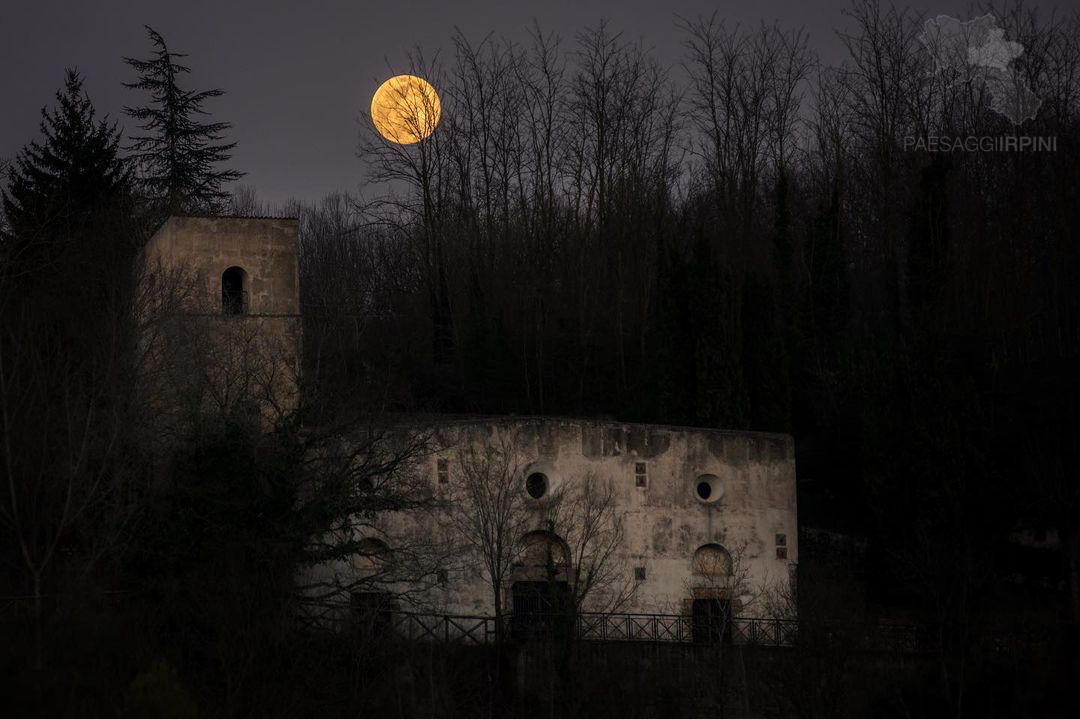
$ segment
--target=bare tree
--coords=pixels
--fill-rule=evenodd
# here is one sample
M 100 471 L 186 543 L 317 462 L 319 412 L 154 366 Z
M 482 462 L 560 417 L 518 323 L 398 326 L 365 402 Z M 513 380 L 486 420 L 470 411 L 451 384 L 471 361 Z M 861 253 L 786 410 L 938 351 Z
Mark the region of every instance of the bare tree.
M 725 607 L 726 614 L 714 628 L 722 631 L 724 640 L 729 640 L 730 622 L 736 613 L 753 615 L 758 604 L 763 602 L 768 606 L 775 606 L 765 601 L 787 584 L 783 582 L 773 582 L 767 577 L 755 577 L 751 567 L 747 543 L 741 542 L 729 550 L 719 545 L 707 545 L 693 558 L 691 578 L 684 582 L 685 595 L 710 599 L 721 599 L 729 603 Z
M 517 464 L 515 449 L 507 438 L 481 446 L 468 445 L 457 450 L 458 470 L 452 481 L 452 490 L 446 505 L 447 521 L 456 541 L 461 542 L 468 551 L 481 562 L 491 593 L 498 632 L 502 630 L 503 597 L 513 564 L 521 552 L 520 540 L 529 525 L 530 516 L 523 491 L 523 467 Z
M 268 205 L 258 199 L 256 190 L 253 186 L 245 184 L 238 184 L 232 190 L 229 197 L 226 210 L 229 215 L 249 217 L 265 216 L 270 214 L 270 209 Z
M 392 229 L 408 239 L 420 268 L 432 324 L 432 356 L 436 365 L 445 366 L 451 362 L 454 344 L 454 315 L 448 283 L 447 238 L 446 228 L 450 204 L 448 176 L 452 171 L 444 146 L 453 140 L 453 123 L 443 123 L 443 132 L 436 124 L 443 115 L 453 117 L 453 107 L 447 104 L 440 110 L 436 103 L 446 103 L 449 98 L 445 92 L 440 99 L 426 93 L 410 94 L 406 86 L 392 91 L 392 101 L 408 136 L 422 138 L 415 142 L 399 143 L 380 134 L 367 114 L 361 116 L 363 127 L 358 148 L 358 156 L 365 160 L 370 170 L 369 183 L 387 188 L 383 194 L 362 204 L 361 209 L 367 223 Z M 427 79 L 438 92 L 443 85 L 443 74 L 438 63 L 430 62 L 418 51 L 412 61 L 411 73 Z
M 623 546 L 624 533 L 623 520 L 618 508 L 613 483 L 590 474 L 569 480 L 558 489 L 542 515 L 548 528 L 567 544 L 569 566 L 568 581 L 571 590 L 572 610 L 575 614 L 580 611 L 617 612 L 632 599 L 636 586 L 629 573 Z
M 304 464 L 298 489 L 301 513 L 324 518 L 310 527 L 303 542 L 297 590 L 305 621 L 320 623 L 339 616 L 355 594 L 363 592 L 387 595 L 397 602 L 423 605 L 431 588 L 436 585 L 438 572 L 452 555 L 453 548 L 430 533 L 432 514 L 443 506 L 433 494 L 426 470 L 434 443 L 426 432 L 390 426 L 376 416 L 346 426 L 340 425 L 317 428 L 305 435 L 302 446 Z
M 222 417 L 239 410 L 261 419 L 268 427 L 289 420 L 299 408 L 301 380 L 299 322 L 252 318 L 239 322 L 222 321 L 219 298 L 206 287 L 197 266 L 191 262 L 164 261 L 155 257 L 142 257 L 138 267 L 138 363 L 136 367 L 144 391 L 140 393 L 140 408 L 161 435 L 173 439 L 182 436 L 191 423 L 210 410 Z
M 305 352 L 304 377 L 308 421 L 317 424 L 336 421 L 338 415 L 348 416 L 361 406 L 371 410 L 394 407 L 401 402 L 409 358 L 391 338 L 394 334 L 415 333 L 416 319 L 410 315 L 411 299 L 423 291 L 423 278 L 415 261 L 414 249 L 409 240 L 382 227 L 368 225 L 353 196 L 334 193 L 315 205 L 299 207 L 300 229 L 299 269 Z
M 25 571 L 33 609 L 35 636 L 35 666 L 39 674 L 45 663 L 42 635 L 45 619 L 44 602 L 50 576 L 64 554 L 79 576 L 86 576 L 126 529 L 132 513 L 130 488 L 139 474 L 139 456 L 120 451 L 124 438 L 129 436 L 134 387 L 126 380 L 131 369 L 129 316 L 117 307 L 104 306 L 94 328 L 103 333 L 97 352 L 78 355 L 71 352 L 65 326 L 14 299 L 6 277 L 0 277 L 0 474 L 4 488 L 0 509 L 0 519 L 11 534 L 17 560 Z
M 8 180 L 8 171 L 11 164 L 10 158 L 4 157 L 0 157 L 0 183 L 6 183 Z M 8 225 L 8 220 L 5 212 L 0 209 L 0 233 L 6 232 L 10 231 Z

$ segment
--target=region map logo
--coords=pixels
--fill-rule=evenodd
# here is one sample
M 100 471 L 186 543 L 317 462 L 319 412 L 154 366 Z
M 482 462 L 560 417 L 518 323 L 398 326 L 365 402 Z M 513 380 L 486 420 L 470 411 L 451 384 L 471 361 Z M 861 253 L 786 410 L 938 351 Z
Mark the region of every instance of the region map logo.
M 955 78 L 954 82 L 983 82 L 992 98 L 991 109 L 1006 117 L 1016 125 L 1035 117 L 1041 102 L 1023 80 L 1014 62 L 1024 51 L 1023 44 L 1004 39 L 1004 30 L 998 26 L 995 18 L 989 14 L 966 22 L 944 15 L 926 21 L 919 39 L 927 48 L 935 62 L 935 73 Z

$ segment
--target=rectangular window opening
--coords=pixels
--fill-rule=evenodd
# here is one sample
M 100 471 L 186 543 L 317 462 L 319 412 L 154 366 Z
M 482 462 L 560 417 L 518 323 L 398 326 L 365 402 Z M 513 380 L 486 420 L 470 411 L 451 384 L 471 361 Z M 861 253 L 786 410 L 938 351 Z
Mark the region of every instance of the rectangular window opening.
M 635 462 L 635 485 L 638 487 L 647 487 L 648 482 L 647 475 L 647 462 Z

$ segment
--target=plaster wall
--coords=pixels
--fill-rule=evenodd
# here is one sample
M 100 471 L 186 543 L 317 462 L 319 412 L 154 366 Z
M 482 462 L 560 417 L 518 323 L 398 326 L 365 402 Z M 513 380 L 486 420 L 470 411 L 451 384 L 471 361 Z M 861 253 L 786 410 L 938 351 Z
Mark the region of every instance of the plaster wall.
M 450 498 L 466 447 L 511 446 L 523 495 L 526 477 L 535 470 L 545 473 L 555 487 L 568 487 L 589 477 L 612 483 L 614 508 L 624 527 L 617 568 L 634 584 L 630 602 L 619 609 L 624 612 L 677 614 L 686 613 L 694 596 L 720 596 L 731 599 L 736 611 L 745 615 L 764 613 L 762 591 L 785 592 L 798 557 L 797 517 L 793 441 L 789 435 L 754 433 L 553 418 L 499 418 L 463 421 L 451 420 L 416 429 L 431 433 L 436 449 L 421 467 L 435 495 Z M 491 615 L 494 610 L 492 594 L 479 557 L 460 558 L 459 567 L 448 572 L 444 583 L 425 589 L 419 609 L 461 615 Z M 393 550 L 396 534 L 405 543 L 425 538 L 454 541 L 438 517 L 399 517 L 385 523 L 380 538 Z M 730 578 L 705 578 L 694 572 L 693 559 L 698 548 L 717 543 L 731 554 L 733 570 Z M 701 476 L 711 474 L 722 493 L 718 500 L 702 501 L 695 490 Z M 530 529 L 544 530 L 543 502 L 527 499 L 525 505 L 533 508 Z M 583 606 L 585 610 L 604 610 L 602 595 Z M 445 485 L 439 482 L 439 460 L 444 460 L 449 477 Z M 504 607 L 511 607 L 512 577 L 504 588 Z M 645 470 L 645 486 L 637 486 L 642 462 Z M 645 579 L 633 579 L 642 568 Z

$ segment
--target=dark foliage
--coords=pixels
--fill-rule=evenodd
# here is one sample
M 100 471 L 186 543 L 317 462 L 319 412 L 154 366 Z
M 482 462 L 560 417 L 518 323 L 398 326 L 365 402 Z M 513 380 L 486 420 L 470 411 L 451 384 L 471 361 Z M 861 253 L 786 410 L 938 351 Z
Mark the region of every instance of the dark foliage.
M 119 157 L 120 131 L 106 120 L 96 121 L 94 107 L 82 87 L 82 79 L 75 70 L 68 70 L 62 90 L 56 93 L 56 108 L 42 110 L 41 139 L 32 141 L 18 154 L 8 170 L 7 181 L 1 195 L 8 228 L 0 235 L 3 245 L 4 271 L 8 278 L 25 280 L 32 274 L 40 278 L 55 274 L 58 267 L 82 264 L 96 254 L 105 254 L 105 264 L 112 260 L 104 243 L 89 236 L 88 228 L 99 226 L 113 214 L 122 211 L 130 189 L 131 173 L 128 164 Z
M 124 87 L 148 92 L 151 100 L 145 105 L 126 107 L 124 112 L 141 123 L 144 134 L 131 137 L 131 157 L 141 171 L 140 178 L 149 201 L 162 213 L 213 212 L 222 209 L 229 195 L 223 187 L 242 177 L 244 173 L 219 167 L 230 159 L 235 143 L 221 141 L 232 124 L 225 122 L 205 122 L 201 118 L 207 114 L 203 107 L 206 100 L 221 96 L 224 91 L 217 89 L 199 91 L 184 89 L 180 84 L 180 76 L 190 72 L 190 68 L 178 62 L 187 54 L 170 52 L 163 37 L 150 27 L 145 27 L 155 50 L 150 59 L 124 58 L 140 78 Z
M 787 716 L 1050 716 L 1070 699 L 1062 690 L 1075 673 L 1080 594 L 1080 379 L 1080 244 L 1080 136 L 1075 18 L 1045 20 L 1010 6 L 999 15 L 1007 36 L 1027 48 L 1019 67 L 1046 105 L 1021 132 L 1058 138 L 1054 153 L 925 153 L 904 149 L 905 138 L 948 133 L 998 136 L 1018 132 L 968 86 L 934 79 L 913 12 L 856 0 L 846 16 L 847 65 L 814 73 L 801 36 L 775 27 L 731 30 L 715 19 L 686 23 L 690 85 L 679 102 L 661 68 L 603 27 L 582 33 L 574 56 L 537 31 L 530 47 L 457 39 L 447 67 L 419 67 L 444 92 L 444 123 L 429 140 L 405 148 L 366 138 L 362 154 L 376 179 L 393 182 L 397 194 L 361 205 L 339 195 L 302 212 L 301 282 L 305 341 L 306 427 L 260 432 L 241 416 L 199 418 L 184 443 L 146 472 L 137 432 L 124 420 L 136 345 L 126 327 L 127 258 L 143 211 L 132 205 L 115 129 L 97 121 L 74 73 L 43 124 L 43 138 L 17 157 L 5 192 L 2 399 L 23 413 L 4 419 L 6 479 L 18 478 L 42 511 L 29 534 L 5 515 L 5 528 L 33 548 L 2 544 L 4 586 L 13 594 L 3 658 L 16 713 L 152 716 L 165 711 L 231 716 L 547 716 L 764 715 Z M 301 625 L 292 579 L 306 562 L 348 557 L 355 541 L 312 546 L 308 540 L 347 521 L 374 522 L 385 512 L 422 508 L 429 497 L 393 480 L 409 458 L 355 439 L 345 418 L 384 410 L 606 415 L 628 420 L 791 432 L 797 441 L 800 523 L 865 536 L 855 568 L 832 564 L 805 544 L 797 600 L 807 628 L 792 651 L 711 654 L 693 647 L 618 655 L 621 649 L 526 648 L 519 654 L 376 641 L 360 633 L 328 635 Z M 154 102 L 132 112 L 148 134 L 134 139 L 155 211 L 215 209 L 234 172 L 215 169 L 228 158 L 227 123 L 200 123 L 201 104 L 221 92 L 181 91 L 175 79 L 188 71 L 149 28 L 153 59 L 129 61 Z M 936 630 L 921 658 L 865 654 L 854 631 L 816 631 L 828 622 L 898 615 Z M 63 512 L 64 491 L 113 487 L 140 467 L 151 477 L 129 501 L 90 502 L 75 518 Z M 89 427 L 90 462 L 67 477 L 75 421 Z M 994 648 L 1000 628 L 1040 630 L 1047 641 Z M 1056 539 L 1056 550 L 1018 547 L 1015 534 L 1031 529 Z M 134 503 L 136 520 L 103 532 Z M 432 566 L 417 566 L 411 579 L 428 579 Z

